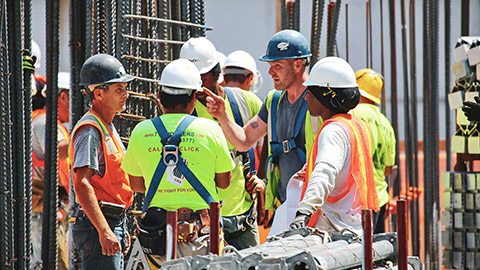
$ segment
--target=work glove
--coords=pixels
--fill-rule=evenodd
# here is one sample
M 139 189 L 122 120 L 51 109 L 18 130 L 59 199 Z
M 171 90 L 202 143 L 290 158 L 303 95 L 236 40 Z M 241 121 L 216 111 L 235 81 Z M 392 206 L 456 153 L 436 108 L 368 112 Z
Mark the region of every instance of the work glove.
M 306 227 L 310 220 L 310 215 L 304 214 L 300 212 L 297 211 L 296 214 L 295 218 L 290 225 L 290 229 L 297 229 L 301 228 Z
M 35 71 L 36 56 L 23 55 L 23 69 L 26 70 Z
M 264 192 L 265 190 L 265 182 L 261 179 L 256 176 L 257 175 L 250 176 L 250 174 L 248 174 L 246 178 L 246 182 L 245 185 L 246 191 L 250 194 L 252 194 L 256 192 Z
M 464 105 L 462 109 L 469 121 L 475 121 L 480 122 L 480 97 L 476 96 L 475 99 L 476 103 L 468 101 L 466 101 L 463 103 Z

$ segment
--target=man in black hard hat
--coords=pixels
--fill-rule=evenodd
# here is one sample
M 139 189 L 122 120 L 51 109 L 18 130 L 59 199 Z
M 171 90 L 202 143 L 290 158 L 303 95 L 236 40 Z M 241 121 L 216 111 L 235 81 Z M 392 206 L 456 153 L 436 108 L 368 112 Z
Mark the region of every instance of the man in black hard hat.
M 80 205 L 74 215 L 75 223 L 72 228 L 73 242 L 79 253 L 82 269 L 124 269 L 124 256 L 130 247 L 130 239 L 125 226 L 125 210 L 133 203 L 133 194 L 127 174 L 120 167 L 124 157 L 125 149 L 112 122 L 115 114 L 126 109 L 126 100 L 128 96 L 126 88 L 133 77 L 127 75 L 123 66 L 114 56 L 103 54 L 97 54 L 86 60 L 81 69 L 81 83 L 90 97 L 92 106 L 89 112 L 82 117 L 73 130 L 69 147 L 69 155 L 72 162 L 72 182 L 74 186 L 77 199 Z

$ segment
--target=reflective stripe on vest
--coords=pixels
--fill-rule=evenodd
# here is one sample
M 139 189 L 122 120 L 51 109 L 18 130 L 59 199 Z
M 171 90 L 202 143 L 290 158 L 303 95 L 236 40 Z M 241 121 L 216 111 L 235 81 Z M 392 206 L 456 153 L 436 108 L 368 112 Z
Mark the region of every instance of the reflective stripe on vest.
M 234 118 L 236 124 L 242 127 L 247 123 L 250 118 L 250 113 L 247 102 L 244 97 L 241 93 L 242 90 L 237 91 L 233 91 L 227 87 L 223 87 L 223 91 L 224 90 L 230 104 Z M 242 153 L 242 155 L 247 154 L 249 159 L 248 164 L 243 164 L 249 166 L 251 176 L 256 174 L 255 162 L 255 158 L 254 147 L 251 147 L 246 153 Z
M 185 163 L 178 149 L 179 143 L 180 145 L 182 135 L 187 128 L 196 118 L 196 117 L 188 115 L 182 119 L 172 136 L 167 130 L 161 119 L 158 117 L 151 119 L 152 122 L 160 137 L 163 146 L 162 151 L 162 157 L 154 173 L 147 192 L 142 210 L 143 214 L 146 212 L 159 186 L 167 167 L 167 163 L 173 162 L 190 184 L 209 206 L 214 200 L 213 198 Z
M 69 173 L 70 159 L 67 157 L 66 159 L 59 161 L 57 165 L 58 171 L 59 184 L 64 187 L 68 194 L 69 192 Z M 32 149 L 32 171 L 37 167 L 45 168 L 45 160 L 39 160 Z M 65 140 L 70 140 L 70 135 L 67 129 L 63 125 L 59 120 L 58 122 L 58 126 L 60 129 Z M 32 112 L 32 122 L 38 117 L 46 113 L 46 109 L 38 109 Z
M 127 174 L 120 168 L 122 162 L 125 154 L 119 142 L 118 142 L 110 129 L 93 109 L 80 119 L 73 130 L 69 146 L 69 155 L 71 158 L 72 168 L 74 167 L 74 156 L 73 141 L 76 133 L 79 128 L 86 125 L 92 126 L 100 132 L 104 158 L 105 162 L 105 173 L 103 178 L 96 174 L 91 177 L 90 183 L 94 189 L 97 200 L 100 200 L 113 203 L 122 204 L 126 206 L 126 208 L 130 207 L 133 201 L 133 192 L 130 186 Z M 72 183 L 76 183 L 76 175 L 72 169 Z
M 373 161 L 371 155 L 371 140 L 368 128 L 364 122 L 348 114 L 339 114 L 324 122 L 320 131 L 316 138 L 307 160 L 306 175 L 305 182 L 302 189 L 301 200 L 303 200 L 316 159 L 318 151 L 318 138 L 323 128 L 327 125 L 334 122 L 340 124 L 349 135 L 351 149 L 350 158 L 350 171 L 348 177 L 348 189 L 344 192 L 336 196 L 328 196 L 327 201 L 331 203 L 335 203 L 339 201 L 350 192 L 350 187 L 355 183 L 357 187 L 363 209 L 371 209 L 375 211 L 379 211 L 379 206 L 376 188 L 373 173 Z M 309 223 L 309 227 L 313 227 L 316 223 L 320 210 L 314 214 Z

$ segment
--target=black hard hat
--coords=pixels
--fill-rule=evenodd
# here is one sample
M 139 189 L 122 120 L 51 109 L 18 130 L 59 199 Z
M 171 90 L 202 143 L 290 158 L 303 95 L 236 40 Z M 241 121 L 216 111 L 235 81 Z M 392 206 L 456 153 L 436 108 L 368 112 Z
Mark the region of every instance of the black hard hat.
M 106 54 L 98 54 L 92 56 L 86 60 L 82 67 L 80 75 L 80 85 L 83 86 L 97 84 L 117 83 L 122 82 L 128 82 L 134 79 L 132 76 L 126 74 L 126 72 L 122 64 L 114 57 L 110 55 Z

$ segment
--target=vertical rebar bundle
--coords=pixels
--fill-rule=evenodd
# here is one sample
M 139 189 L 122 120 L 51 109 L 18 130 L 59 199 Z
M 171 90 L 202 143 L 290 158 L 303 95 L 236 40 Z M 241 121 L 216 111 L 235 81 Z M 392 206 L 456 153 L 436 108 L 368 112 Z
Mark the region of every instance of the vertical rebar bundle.
M 25 265 L 30 265 L 30 250 L 32 250 L 31 231 L 31 214 L 32 210 L 31 201 L 32 190 L 31 186 L 32 176 L 32 136 L 31 138 L 32 122 L 32 93 L 31 82 L 34 72 L 25 70 L 24 77 L 25 98 L 24 103 L 25 135 L 25 234 L 25 245 L 27 254 L 25 257 Z M 32 30 L 31 29 L 31 0 L 24 0 L 24 55 L 27 54 L 31 57 L 31 50 L 32 46 L 31 37 Z
M 324 0 L 312 0 L 312 15 L 311 38 L 311 44 L 310 46 L 312 55 L 311 60 L 310 70 L 316 62 L 320 59 L 320 48 L 321 32 L 323 17 L 324 4 Z
M 3 141 L 0 144 L 0 247 L 0 268 L 5 269 L 14 269 L 14 236 L 12 219 L 14 219 L 13 212 L 13 181 L 12 160 L 12 128 L 13 124 L 12 120 L 10 94 L 11 96 L 9 69 L 8 39 L 7 10 L 6 0 L 0 3 L 0 28 L 1 32 L 0 53 L 2 55 L 0 65 L 0 87 L 3 89 L 0 92 L 0 137 Z
M 332 2 L 329 4 L 333 6 L 333 13 L 331 17 L 330 16 L 329 19 L 331 18 L 331 22 L 329 24 L 329 31 L 327 43 L 327 56 L 336 56 L 336 35 L 338 26 L 338 22 L 341 8 L 341 0 L 337 0 L 336 2 Z
M 45 163 L 44 186 L 43 213 L 42 240 L 42 253 L 43 269 L 56 269 L 57 265 L 57 232 L 58 228 L 57 219 L 58 195 L 57 184 L 58 172 L 57 168 L 58 118 L 58 86 L 59 48 L 59 11 L 60 5 L 59 0 L 46 0 L 46 47 L 48 48 L 46 56 L 47 71 L 46 74 L 48 79 L 47 84 L 46 111 L 45 144 Z
M 418 133 L 417 129 L 418 125 L 417 108 L 417 97 L 416 74 L 416 58 L 415 17 L 415 0 L 410 0 L 409 9 L 409 21 L 410 29 L 409 33 L 410 45 L 410 80 L 411 102 L 411 115 L 412 119 L 411 128 L 411 138 L 412 142 L 411 144 L 413 152 L 413 170 L 414 170 L 412 182 L 413 184 L 413 188 L 418 190 L 419 175 L 418 156 Z M 412 200 L 411 207 L 412 252 L 413 255 L 419 255 L 420 246 L 419 223 L 419 205 L 418 200 Z
M 14 201 L 13 208 L 14 217 L 13 221 L 6 221 L 13 223 L 14 247 L 13 245 L 14 252 L 15 268 L 22 269 L 26 268 L 25 259 L 27 254 L 25 237 L 26 233 L 25 228 L 25 173 L 26 169 L 25 158 L 25 137 L 26 135 L 24 130 L 25 124 L 24 88 L 23 83 L 23 44 L 22 39 L 24 14 L 23 13 L 23 1 L 7 1 L 8 34 L 9 62 L 11 94 L 10 98 L 13 128 L 14 139 L 12 143 L 12 166 L 14 183 L 13 188 L 13 197 Z

